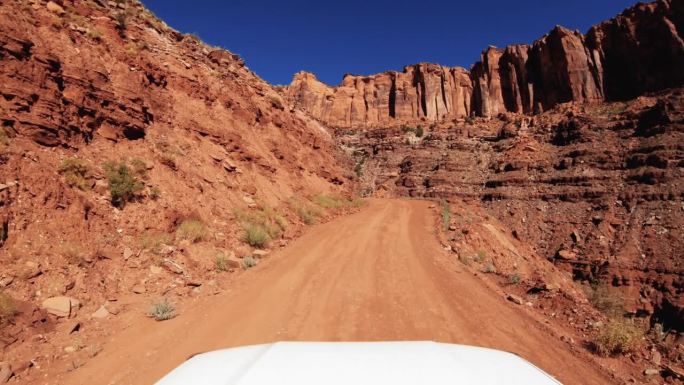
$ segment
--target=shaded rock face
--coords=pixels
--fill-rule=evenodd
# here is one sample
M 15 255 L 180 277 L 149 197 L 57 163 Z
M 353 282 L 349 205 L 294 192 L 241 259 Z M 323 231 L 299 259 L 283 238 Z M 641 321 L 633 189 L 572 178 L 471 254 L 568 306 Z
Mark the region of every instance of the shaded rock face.
M 651 322 L 681 331 L 684 324 L 684 262 L 681 258 L 684 242 L 684 89 L 678 88 L 654 96 L 642 97 L 628 102 L 563 105 L 534 116 L 506 114 L 499 119 L 476 119 L 466 122 L 444 122 L 426 130 L 422 138 L 395 127 L 354 132 L 344 129 L 338 139 L 343 147 L 353 149 L 366 190 L 382 196 L 402 196 L 447 199 L 457 197 L 473 205 L 480 205 L 506 225 L 513 236 L 534 247 L 535 251 L 569 273 L 579 282 L 601 282 L 619 288 L 627 300 L 627 310 L 638 316 L 650 317 Z
M 512 45 L 502 49 L 490 47 L 483 52 L 479 61 L 468 70 L 423 63 L 405 67 L 403 72 L 389 72 L 368 76 L 346 76 L 340 86 L 330 87 L 316 80 L 313 74 L 299 73 L 285 90 L 287 97 L 315 118 L 334 127 L 378 127 L 390 124 L 416 124 L 458 119 L 473 115 L 491 117 L 506 112 L 531 114 L 548 110 L 561 103 L 627 100 L 642 94 L 684 84 L 684 42 L 681 35 L 684 7 L 680 1 L 661 0 L 654 3 L 636 5 L 614 19 L 592 27 L 586 35 L 558 26 L 531 45 Z

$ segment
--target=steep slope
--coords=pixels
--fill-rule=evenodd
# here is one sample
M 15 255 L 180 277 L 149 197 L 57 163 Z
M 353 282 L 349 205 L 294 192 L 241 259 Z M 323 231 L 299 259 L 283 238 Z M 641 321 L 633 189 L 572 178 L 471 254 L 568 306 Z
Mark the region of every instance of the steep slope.
M 407 66 L 402 72 L 390 71 L 381 74 L 366 76 L 346 75 L 339 86 L 331 87 L 319 82 L 312 73 L 298 73 L 284 91 L 287 97 L 312 116 L 333 127 L 357 128 L 392 125 L 429 123 L 475 116 L 494 117 L 500 113 L 511 112 L 528 114 L 548 110 L 560 103 L 613 101 L 630 99 L 642 94 L 684 84 L 684 42 L 682 38 L 684 27 L 684 3 L 680 0 L 660 0 L 653 3 L 636 5 L 615 18 L 593 27 L 586 35 L 558 26 L 531 45 L 512 45 L 503 49 L 488 47 L 470 70 L 425 63 Z
M 0 5 L 0 278 L 2 307 L 0 337 L 1 361 L 11 358 L 16 377 L 27 367 L 46 365 L 64 348 L 47 342 L 56 320 L 67 318 L 78 321 L 83 329 L 94 327 L 90 318 L 122 312 L 117 299 L 136 294 L 141 302 L 161 294 L 173 299 L 212 293 L 222 287 L 228 278 L 219 270 L 241 270 L 239 257 L 250 256 L 253 250 L 243 239 L 255 246 L 284 245 L 320 212 L 308 199 L 318 194 L 340 196 L 354 189 L 344 169 L 345 158 L 337 155 L 329 132 L 299 111 L 291 111 L 274 89 L 251 72 L 235 54 L 203 44 L 191 35 L 180 34 L 159 21 L 137 1 L 42 1 L 6 0 Z M 15 300 L 5 308 L 7 295 Z

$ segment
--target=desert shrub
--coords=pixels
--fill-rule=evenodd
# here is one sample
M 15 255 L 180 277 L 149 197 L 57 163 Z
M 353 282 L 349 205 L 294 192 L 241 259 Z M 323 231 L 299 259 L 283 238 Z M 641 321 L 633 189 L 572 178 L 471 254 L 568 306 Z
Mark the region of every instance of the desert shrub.
M 123 208 L 127 202 L 133 200 L 136 196 L 145 186 L 138 180 L 127 164 L 123 161 L 119 162 L 107 162 L 104 166 L 111 196 L 111 201 L 114 206 L 119 208 Z
M 284 110 L 284 107 L 282 99 L 280 97 L 273 95 L 272 95 L 268 97 L 273 107 L 280 110 Z
M 82 265 L 84 262 L 83 253 L 84 253 L 83 249 L 79 246 L 73 243 L 69 242 L 64 242 L 60 247 L 62 254 L 69 264 L 78 265 Z
M 174 318 L 176 315 L 176 310 L 174 305 L 168 299 L 164 297 L 157 300 L 152 303 L 147 313 L 149 317 L 153 318 L 158 321 L 168 320 Z
M 165 233 L 145 232 L 140 238 L 139 243 L 140 247 L 144 249 L 149 250 L 156 254 L 160 253 L 163 245 L 171 243 L 172 239 L 171 235 Z
M 423 126 L 418 126 L 415 131 L 416 138 L 417 137 L 422 137 L 424 135 L 424 131 L 422 127 Z
M 74 187 L 84 191 L 88 190 L 92 187 L 90 181 L 91 175 L 90 168 L 87 162 L 84 160 L 76 158 L 67 158 L 62 161 L 58 167 L 57 172 L 64 176 L 66 182 L 70 187 Z
M 520 275 L 516 273 L 513 274 L 508 277 L 508 279 L 510 284 L 516 284 L 520 283 L 521 279 Z
M 451 218 L 451 212 L 449 204 L 445 201 L 442 201 L 441 218 L 442 222 L 442 226 L 445 232 L 449 229 Z
M 490 261 L 483 269 L 482 272 L 488 274 L 495 273 L 496 271 L 495 267 L 494 266 Z
M 12 298 L 8 295 L 1 291 L 0 292 L 0 322 L 11 318 L 17 314 L 17 309 Z
M 248 257 L 243 258 L 243 265 L 245 269 L 247 269 L 253 267 L 257 265 L 257 261 L 254 257 L 250 256 L 246 256 Z
M 187 240 L 193 243 L 201 241 L 206 239 L 208 235 L 208 231 L 204 222 L 199 219 L 187 219 L 182 221 L 176 230 L 176 233 L 179 238 Z
M 100 30 L 96 29 L 89 29 L 87 33 L 87 36 L 91 39 L 95 40 L 96 41 L 101 41 L 103 36 L 102 32 Z
M 7 134 L 4 129 L 0 128 L 0 150 L 7 146 L 9 143 L 9 138 Z
M 486 251 L 479 249 L 481 250 L 478 250 L 474 258 L 473 258 L 475 262 L 479 262 L 478 263 L 483 261 L 486 259 L 487 255 Z
M 312 210 L 306 207 L 302 207 L 297 208 L 297 213 L 299 217 L 305 224 L 310 225 L 314 224 L 316 221 L 317 216 L 315 212 Z
M 158 186 L 154 186 L 150 189 L 149 196 L 152 200 L 156 200 L 160 198 L 161 196 L 161 190 Z
M 277 214 L 274 218 L 275 221 L 279 228 L 283 231 L 285 231 L 287 228 L 289 224 L 287 220 L 284 216 Z
M 471 264 L 472 260 L 470 257 L 469 257 L 464 253 L 460 253 L 458 259 L 459 257 L 459 261 L 465 265 L 468 266 Z
M 246 227 L 244 240 L 251 246 L 256 247 L 263 247 L 267 245 L 270 241 L 270 237 L 268 233 L 264 227 L 260 225 L 255 225 L 253 224 Z
M 644 331 L 631 320 L 621 319 L 616 319 L 609 322 L 601 328 L 594 341 L 594 346 L 597 353 L 605 356 L 630 352 L 636 349 L 642 343 L 644 335 Z
M 219 252 L 214 258 L 214 264 L 215 270 L 220 271 L 228 271 L 230 268 L 228 255 L 222 252 Z
M 589 299 L 596 309 L 611 317 L 618 317 L 623 315 L 625 311 L 623 298 L 617 290 L 607 285 L 600 285 L 592 288 Z
M 313 197 L 312 201 L 316 204 L 324 208 L 339 208 L 344 206 L 346 202 L 342 199 L 324 195 L 318 195 Z
M 246 231 L 251 227 L 257 227 L 262 229 L 266 233 L 269 238 L 274 239 L 279 238 L 288 225 L 287 220 L 282 215 L 272 208 L 266 206 L 257 210 L 251 210 L 235 209 L 234 214 L 237 220 L 243 224 Z
M 145 161 L 139 158 L 133 158 L 130 162 L 131 169 L 134 175 L 138 178 L 143 179 L 148 179 L 147 165 Z

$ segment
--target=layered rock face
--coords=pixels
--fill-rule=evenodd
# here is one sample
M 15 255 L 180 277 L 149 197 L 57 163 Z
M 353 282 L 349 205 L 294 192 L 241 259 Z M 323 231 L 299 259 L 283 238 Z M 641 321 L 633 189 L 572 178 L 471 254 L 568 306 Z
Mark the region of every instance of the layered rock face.
M 638 316 L 650 317 L 650 321 L 681 332 L 684 324 L 684 265 L 681 257 L 684 243 L 684 90 L 680 88 L 655 96 L 644 97 L 628 102 L 560 106 L 532 117 L 510 114 L 497 119 L 437 124 L 422 137 L 398 128 L 382 128 L 353 132 L 342 128 L 338 139 L 345 148 L 351 148 L 358 159 L 358 171 L 367 191 L 379 195 L 462 199 L 472 205 L 481 205 L 506 225 L 513 236 L 532 246 L 538 254 L 566 270 L 579 282 L 608 284 L 618 288 L 627 300 L 627 310 Z M 456 231 L 451 233 L 454 250 L 464 251 L 459 242 L 465 236 L 456 225 Z
M 304 72 L 297 73 L 286 91 L 289 98 L 311 115 L 332 126 L 341 127 L 353 127 L 361 125 L 378 126 L 389 124 L 395 121 L 413 121 L 425 118 L 436 121 L 455 116 L 467 116 L 470 110 L 472 87 L 468 72 L 461 68 L 452 68 L 431 64 L 417 64 L 403 68 L 403 72 L 391 71 L 369 77 L 346 75 L 339 87 L 330 87 L 317 80 L 313 74 Z
M 35 358 L 45 364 L 52 362 L 50 348 L 33 343 L 32 333 L 48 333 L 58 317 L 89 323 L 89 314 L 102 315 L 107 300 L 133 295 L 168 295 L 176 298 L 202 294 L 196 288 L 203 285 L 207 294 L 219 290 L 225 280 L 215 275 L 214 256 L 249 256 L 253 249 L 243 242 L 246 222 L 263 212 L 278 213 L 279 223 L 269 236 L 273 245 L 283 245 L 304 227 L 293 208 L 307 204 L 307 197 L 316 194 L 343 194 L 352 187 L 350 169 L 336 153 L 332 136 L 319 123 L 299 111 L 291 110 L 272 86 L 255 76 L 236 55 L 205 45 L 194 36 L 182 34 L 166 26 L 137 1 L 42 1 L 6 0 L 0 6 L 0 295 L 19 311 L 15 318 L 0 314 L 0 361 L 27 362 Z M 202 236 L 189 242 L 182 223 L 192 223 Z M 46 378 L 44 372 L 14 370 L 19 381 L 31 376 Z M 47 305 L 56 296 L 64 306 L 56 312 Z M 86 325 L 80 337 L 86 340 L 98 332 Z M 117 205 L 114 194 L 127 191 Z M 68 297 L 78 299 L 80 306 L 72 306 Z
M 389 72 L 368 76 L 345 76 L 341 86 L 330 87 L 318 81 L 310 73 L 298 73 L 285 91 L 288 98 L 315 118 L 334 127 L 377 127 L 390 124 L 415 124 L 462 118 L 473 115 L 491 117 L 503 112 L 538 113 L 549 109 L 560 103 L 627 100 L 641 94 L 684 84 L 684 42 L 682 38 L 684 7 L 681 1 L 661 0 L 654 3 L 637 5 L 615 18 L 591 28 L 586 35 L 558 26 L 531 45 L 514 45 L 501 49 L 490 47 L 483 52 L 480 60 L 468 71 L 459 67 L 454 68 L 424 63 L 405 67 L 403 72 Z

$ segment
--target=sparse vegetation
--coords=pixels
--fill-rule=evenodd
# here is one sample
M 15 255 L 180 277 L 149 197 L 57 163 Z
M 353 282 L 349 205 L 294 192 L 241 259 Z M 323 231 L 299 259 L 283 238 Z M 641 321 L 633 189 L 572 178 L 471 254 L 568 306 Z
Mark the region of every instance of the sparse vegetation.
M 265 247 L 270 241 L 270 237 L 268 233 L 262 225 L 252 224 L 246 227 L 244 240 L 251 246 L 256 247 Z
M 9 145 L 9 139 L 7 134 L 4 129 L 0 128 L 0 150 L 4 149 L 5 147 Z
M 446 231 L 449 229 L 451 218 L 451 212 L 449 204 L 445 200 L 443 201 L 442 202 L 441 217 L 443 230 Z
M 278 96 L 274 95 L 272 95 L 268 97 L 273 107 L 280 110 L 284 110 L 284 107 L 282 99 Z
M 103 37 L 103 35 L 101 31 L 93 28 L 88 30 L 87 35 L 90 39 L 97 41 L 101 41 Z
M 520 275 L 517 273 L 513 273 L 515 274 L 511 274 L 508 278 L 509 283 L 512 284 L 516 284 L 520 283 L 521 279 Z
M 134 158 L 130 161 L 130 165 L 134 175 L 138 178 L 143 179 L 143 180 L 148 178 L 147 169 L 147 165 L 145 161 L 139 158 Z
M 136 196 L 144 187 L 144 186 L 138 179 L 124 161 L 117 162 L 107 162 L 104 166 L 109 185 L 111 197 L 111 201 L 114 206 L 119 208 L 123 208 L 127 202 L 133 200 Z
M 597 353 L 604 356 L 627 353 L 633 351 L 643 342 L 644 332 L 639 326 L 635 324 L 633 320 L 621 319 L 612 320 L 601 328 L 594 342 L 594 346 Z
M 171 243 L 172 239 L 171 235 L 166 233 L 146 232 L 140 237 L 139 244 L 141 248 L 148 250 L 155 254 L 159 254 L 163 245 Z
M 491 274 L 496 272 L 496 269 L 492 262 L 490 262 L 486 264 L 482 271 L 482 272 L 487 274 Z
M 594 307 L 608 316 L 614 318 L 623 316 L 625 312 L 624 305 L 624 300 L 618 291 L 607 285 L 593 286 L 589 296 L 590 301 L 594 306 Z
M 60 247 L 62 254 L 69 264 L 80 266 L 85 262 L 83 255 L 84 251 L 81 247 L 73 243 L 69 242 L 64 242 Z
M 158 200 L 161 196 L 161 189 L 157 186 L 152 186 L 149 193 L 149 197 L 153 200 Z
M 207 239 L 208 235 L 208 230 L 206 226 L 202 220 L 194 218 L 196 219 L 187 219 L 181 222 L 181 223 L 176 230 L 176 234 L 178 238 L 190 241 L 191 243 L 195 243 Z
M 4 292 L 0 291 L 0 322 L 10 319 L 17 314 L 17 309 L 12 298 Z
M 248 210 L 238 209 L 234 210 L 234 214 L 237 220 L 243 224 L 246 233 L 244 240 L 251 245 L 250 241 L 260 243 L 263 237 L 260 233 L 266 234 L 266 243 L 272 239 L 279 238 L 288 225 L 287 219 L 277 211 L 267 206 L 256 210 Z
M 148 316 L 158 321 L 168 320 L 174 318 L 176 315 L 176 310 L 174 305 L 167 298 L 163 297 L 153 302 L 148 311 Z
M 91 174 L 89 165 L 85 160 L 77 158 L 67 158 L 62 161 L 58 167 L 58 173 L 64 176 L 68 186 L 77 188 L 83 191 L 89 190 L 91 187 Z
M 299 217 L 305 224 L 310 225 L 314 224 L 316 222 L 316 218 L 320 215 L 320 213 L 310 208 L 305 206 L 302 206 L 297 208 L 297 213 Z
M 219 252 L 214 258 L 214 264 L 215 270 L 220 271 L 218 272 L 227 271 L 230 269 L 229 261 L 229 258 L 225 253 L 221 252 Z
M 487 255 L 486 251 L 485 251 L 481 249 L 479 250 L 478 250 L 476 254 L 473 258 L 475 262 L 479 262 L 478 263 L 483 261 L 486 259 Z
M 424 134 L 424 130 L 422 126 L 419 125 L 415 127 L 407 126 L 402 126 L 401 130 L 402 130 L 403 133 L 412 133 L 417 137 L 422 137 Z
M 246 269 L 252 268 L 252 267 L 256 266 L 258 262 L 257 261 L 254 257 L 250 256 L 246 256 L 248 257 L 243 258 L 243 267 Z

